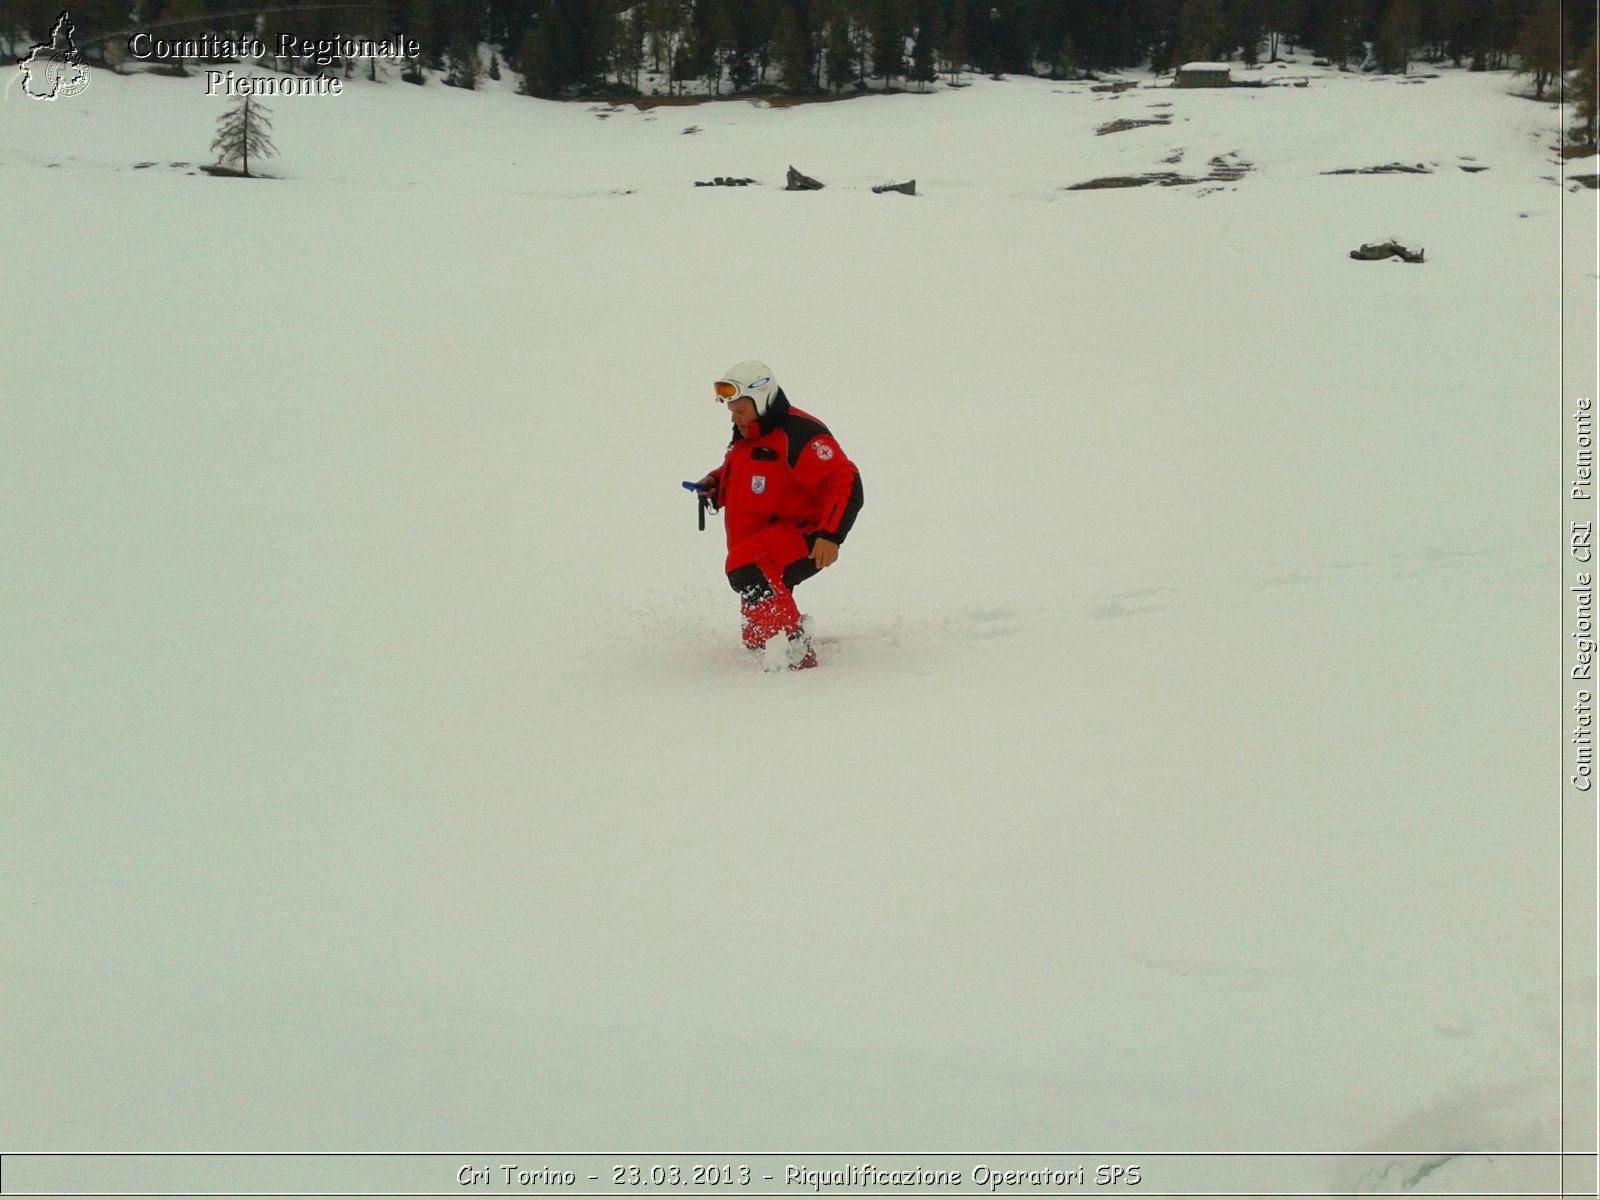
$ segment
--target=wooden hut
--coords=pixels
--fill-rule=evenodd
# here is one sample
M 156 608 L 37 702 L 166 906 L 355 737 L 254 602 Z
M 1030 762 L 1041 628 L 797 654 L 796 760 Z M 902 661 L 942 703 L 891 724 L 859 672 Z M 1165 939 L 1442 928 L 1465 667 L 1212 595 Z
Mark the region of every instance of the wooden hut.
M 1205 62 L 1191 62 L 1178 67 L 1175 76 L 1174 86 L 1179 88 L 1218 87 L 1231 87 L 1232 83 L 1229 65 L 1225 63 Z

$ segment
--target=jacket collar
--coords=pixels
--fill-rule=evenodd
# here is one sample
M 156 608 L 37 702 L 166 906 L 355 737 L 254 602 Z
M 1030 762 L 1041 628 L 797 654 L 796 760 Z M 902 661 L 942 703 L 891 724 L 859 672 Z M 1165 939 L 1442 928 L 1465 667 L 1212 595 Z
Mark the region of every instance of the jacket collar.
M 790 405 L 784 392 L 780 386 L 767 411 L 758 420 L 758 427 L 762 435 L 770 434 L 780 424 L 790 411 Z
M 769 434 L 778 428 L 791 411 L 790 403 L 780 386 L 769 406 L 767 412 L 758 418 L 758 438 Z M 729 445 L 735 445 L 744 440 L 736 427 Z

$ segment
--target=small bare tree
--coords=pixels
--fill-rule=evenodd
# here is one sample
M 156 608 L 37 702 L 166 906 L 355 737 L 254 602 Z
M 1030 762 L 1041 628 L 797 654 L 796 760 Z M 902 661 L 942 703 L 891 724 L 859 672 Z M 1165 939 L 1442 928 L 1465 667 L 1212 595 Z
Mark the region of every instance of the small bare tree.
M 247 92 L 237 105 L 223 114 L 218 121 L 218 134 L 211 147 L 218 152 L 220 164 L 237 161 L 242 164 L 242 175 L 250 178 L 249 159 L 252 154 L 259 158 L 270 156 L 276 152 L 269 136 L 271 125 L 270 116 L 267 110 Z

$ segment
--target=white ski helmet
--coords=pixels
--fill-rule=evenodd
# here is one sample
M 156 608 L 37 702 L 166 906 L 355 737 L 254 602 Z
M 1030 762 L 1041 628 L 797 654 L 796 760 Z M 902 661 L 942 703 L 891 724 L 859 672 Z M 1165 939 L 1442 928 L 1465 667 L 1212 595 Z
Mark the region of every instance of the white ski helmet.
M 779 389 L 771 369 L 763 363 L 755 360 L 749 360 L 737 364 L 716 381 L 715 388 L 717 396 L 725 404 L 746 396 L 753 400 L 758 417 L 765 416 Z

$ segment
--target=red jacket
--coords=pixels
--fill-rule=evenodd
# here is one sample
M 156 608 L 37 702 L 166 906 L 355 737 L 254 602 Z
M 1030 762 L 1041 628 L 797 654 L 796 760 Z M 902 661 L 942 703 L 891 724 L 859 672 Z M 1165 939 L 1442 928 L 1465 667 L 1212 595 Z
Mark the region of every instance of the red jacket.
M 729 548 L 772 524 L 788 524 L 842 544 L 864 500 L 859 472 L 823 423 L 791 405 L 780 389 L 759 424 L 759 436 L 747 439 L 736 431 L 722 465 L 710 474 L 715 483 L 714 504 L 722 509 Z

